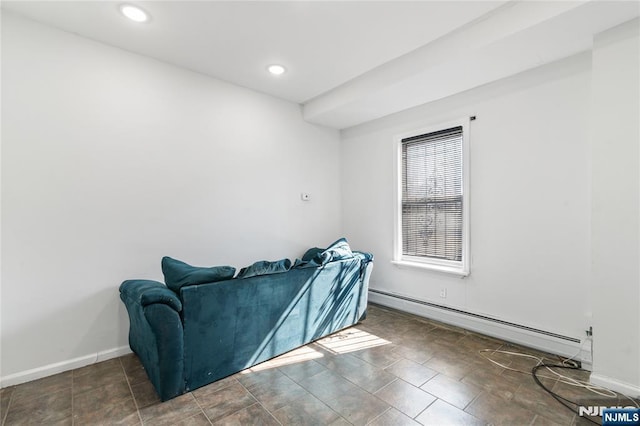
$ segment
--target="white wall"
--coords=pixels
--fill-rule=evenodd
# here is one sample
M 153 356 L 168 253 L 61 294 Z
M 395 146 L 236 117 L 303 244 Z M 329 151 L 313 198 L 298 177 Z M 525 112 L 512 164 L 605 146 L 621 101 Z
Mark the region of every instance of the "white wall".
M 640 395 L 640 156 L 640 44 L 639 31 L 640 21 L 636 20 L 596 35 L 594 42 L 592 79 L 593 83 L 591 124 L 592 128 L 591 154 L 592 160 L 592 265 L 594 352 L 593 379 L 606 386 L 619 388 L 633 395 Z
M 590 188 L 588 144 L 591 55 L 581 54 L 495 83 L 343 131 L 342 136 L 342 189 L 343 231 L 353 245 L 371 250 L 377 258 L 371 285 L 374 289 L 391 292 L 576 338 L 582 338 L 589 323 L 588 287 L 590 264 Z M 477 115 L 470 127 L 471 273 L 466 279 L 417 269 L 401 269 L 391 264 L 393 249 L 394 174 L 393 170 L 394 136 L 454 119 Z M 440 288 L 447 288 L 447 299 L 439 298 Z
M 44 367 L 127 345 L 128 318 L 118 295 L 118 285 L 126 278 L 161 279 L 160 258 L 167 254 L 197 265 L 231 264 L 239 268 L 257 260 L 299 256 L 307 246 L 327 244 L 340 236 L 339 132 L 303 122 L 299 106 L 15 17 L 5 12 L 2 18 L 2 331 L 1 376 L 18 377 L 28 369 Z M 300 191 L 310 192 L 311 202 L 300 201 Z

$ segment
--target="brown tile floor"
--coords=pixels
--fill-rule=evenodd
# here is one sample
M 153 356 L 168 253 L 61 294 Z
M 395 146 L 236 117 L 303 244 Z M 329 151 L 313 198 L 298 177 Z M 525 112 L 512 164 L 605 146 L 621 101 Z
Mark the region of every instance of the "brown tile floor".
M 537 386 L 529 375 L 516 373 L 493 365 L 478 354 L 479 349 L 502 349 L 544 356 L 556 363 L 556 357 L 422 318 L 371 304 L 367 318 L 363 323 L 267 362 L 164 403 L 160 402 L 136 356 L 129 355 L 20 385 L 0 390 L 0 417 L 3 425 L 29 424 L 68 425 L 124 424 L 129 425 L 248 425 L 437 425 L 452 424 L 561 425 L 588 424 L 555 401 Z M 586 391 L 548 379 L 544 383 L 564 395 L 581 401 L 586 405 L 610 405 Z M 530 360 L 507 355 L 495 355 L 504 364 L 527 370 L 533 365 Z M 588 372 L 572 372 L 577 378 L 588 379 Z

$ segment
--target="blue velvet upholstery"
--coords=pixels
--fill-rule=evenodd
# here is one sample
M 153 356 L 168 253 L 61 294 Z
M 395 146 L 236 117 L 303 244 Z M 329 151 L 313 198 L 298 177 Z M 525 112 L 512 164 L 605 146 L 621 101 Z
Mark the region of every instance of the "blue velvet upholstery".
M 248 267 L 241 269 L 236 277 L 237 278 L 247 278 L 255 276 L 286 272 L 291 268 L 291 261 L 288 259 L 282 259 L 277 261 L 259 261 L 254 263 Z
M 121 297 L 127 307 L 131 321 L 130 342 L 132 350 L 138 354 L 161 398 L 166 400 L 225 377 L 352 325 L 365 317 L 368 285 L 373 259 L 368 253 L 353 252 L 352 257 L 334 261 L 319 266 L 294 269 L 284 272 L 181 287 L 178 297 L 171 290 L 159 283 L 141 280 L 125 281 L 121 287 Z M 166 293 L 173 293 L 173 298 Z
M 350 248 L 346 238 L 341 238 L 324 249 L 316 247 L 310 249 L 305 252 L 301 259 L 296 259 L 293 266 L 294 269 L 317 267 L 333 261 L 352 258 L 354 255 Z
M 132 350 L 137 354 L 145 368 L 148 376 L 162 400 L 167 400 L 184 392 L 184 345 L 182 321 L 179 313 L 182 309 L 182 303 L 174 292 L 159 282 L 147 280 L 126 280 L 120 287 L 120 296 L 127 308 L 130 320 L 129 343 Z
M 167 287 L 176 292 L 179 292 L 181 287 L 187 285 L 201 284 L 229 279 L 233 277 L 236 269 L 230 266 L 200 267 L 193 266 L 181 261 L 166 256 L 162 258 L 161 265 Z
M 346 239 L 342 238 L 333 243 L 322 252 L 321 255 L 326 263 L 327 262 L 339 260 L 352 258 L 354 256 Z
M 309 261 L 316 257 L 316 256 L 324 251 L 324 249 L 316 247 L 315 247 L 308 249 L 304 254 L 301 259 L 303 261 Z
M 131 303 L 140 303 L 143 307 L 155 303 L 162 303 L 170 306 L 179 313 L 182 309 L 182 303 L 175 293 L 164 285 L 156 281 L 148 280 L 127 280 L 122 283 L 120 287 L 121 297 L 127 304 L 126 298 Z

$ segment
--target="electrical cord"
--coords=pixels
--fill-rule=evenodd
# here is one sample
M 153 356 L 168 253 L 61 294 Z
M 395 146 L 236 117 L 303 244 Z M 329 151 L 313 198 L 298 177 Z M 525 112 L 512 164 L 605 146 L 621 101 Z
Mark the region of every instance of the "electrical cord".
M 579 414 L 574 408 L 567 404 L 568 403 L 578 407 L 579 404 L 555 393 L 542 384 L 541 378 L 556 380 L 561 383 L 586 389 L 598 395 L 608 398 L 615 398 L 619 396 L 615 391 L 567 376 L 554 371 L 553 368 L 560 368 L 576 370 L 580 370 L 577 363 L 573 360 L 581 352 L 585 342 L 590 339 L 585 339 L 578 353 L 571 357 L 564 359 L 559 357 L 562 364 L 548 364 L 544 362 L 544 358 L 528 354 L 515 352 L 489 349 L 483 349 L 478 351 L 481 356 L 492 363 L 505 369 L 533 376 L 534 381 L 555 399 L 564 406 L 573 412 Z M 487 353 L 495 354 L 499 353 L 537 360 L 537 362 L 530 372 L 521 370 L 507 366 L 490 358 Z M 554 377 L 538 375 L 538 369 L 544 368 L 556 376 Z M 629 400 L 638 408 L 640 408 L 639 404 L 633 399 L 625 395 L 622 395 Z M 586 416 L 585 418 L 591 422 L 597 424 L 599 423 Z
M 558 380 L 563 383 L 573 386 L 586 388 L 599 395 L 612 398 L 618 396 L 615 393 L 604 388 L 592 385 L 589 383 L 580 381 L 567 376 L 565 376 L 550 369 L 547 370 L 558 377 L 546 376 L 540 376 L 540 377 L 554 380 Z M 488 353 L 494 354 L 499 353 L 533 359 L 537 361 L 536 365 L 543 364 L 544 362 L 543 358 L 532 355 L 515 352 L 487 349 L 479 350 L 480 355 L 492 363 L 508 370 L 528 375 L 532 373 L 529 371 L 525 371 L 510 367 L 494 360 L 483 354 Z M 610 392 L 607 394 L 602 392 Z
M 561 374 L 549 368 L 547 370 L 557 377 L 547 376 L 539 376 L 539 377 L 553 380 L 557 380 L 562 383 L 572 386 L 584 388 L 603 397 L 614 398 L 619 395 L 615 392 L 599 386 L 594 385 L 588 382 L 578 380 Z M 515 352 L 487 349 L 483 349 L 478 351 L 482 357 L 496 365 L 508 370 L 528 375 L 532 373 L 529 371 L 525 371 L 510 367 L 494 360 L 483 354 L 488 353 L 494 354 L 499 353 L 534 359 L 537 361 L 537 365 L 544 363 L 544 359 L 533 355 Z M 563 364 L 567 361 L 570 359 L 564 359 Z M 576 365 L 574 369 L 579 369 Z
M 591 342 L 592 345 L 593 343 L 592 338 L 593 337 L 589 336 L 588 337 L 584 339 L 580 347 L 576 353 L 572 356 L 564 359 L 560 357 L 557 358 L 561 359 L 563 365 L 567 365 L 567 363 L 571 363 L 568 365 L 573 365 L 577 367 L 578 367 L 578 363 L 574 361 L 575 358 L 582 353 L 584 347 L 587 342 Z M 593 353 L 592 349 L 591 351 L 591 355 Z M 593 361 L 591 358 L 591 362 Z
M 574 408 L 567 404 L 568 403 L 572 404 L 577 407 L 577 406 L 581 405 L 575 402 L 561 396 L 555 393 L 546 387 L 540 380 L 537 375 L 537 371 L 541 368 L 545 368 L 551 371 L 549 367 L 557 368 L 574 369 L 578 369 L 577 367 L 565 365 L 557 365 L 541 363 L 533 367 L 531 373 L 533 378 L 537 385 L 541 387 L 544 390 L 557 401 L 565 407 L 574 413 L 578 414 Z M 582 416 L 587 420 L 597 425 L 602 424 L 592 419 L 591 416 Z

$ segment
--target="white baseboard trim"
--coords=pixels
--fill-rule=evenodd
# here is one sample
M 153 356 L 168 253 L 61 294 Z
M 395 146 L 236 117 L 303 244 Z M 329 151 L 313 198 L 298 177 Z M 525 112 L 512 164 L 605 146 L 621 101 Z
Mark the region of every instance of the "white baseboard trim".
M 629 396 L 636 398 L 640 398 L 640 386 L 625 382 L 595 373 L 592 373 L 590 377 L 590 382 L 596 385 L 604 387 L 623 394 Z M 624 405 L 624 401 L 621 401 L 621 405 Z
M 369 301 L 374 303 L 442 322 L 448 324 L 542 351 L 575 359 L 582 362 L 582 369 L 591 370 L 591 345 L 585 345 L 581 350 L 581 344 L 528 330 L 516 328 L 511 326 L 456 312 L 410 301 L 403 298 L 369 291 Z
M 8 375 L 0 378 L 0 388 L 16 385 L 71 370 L 114 358 L 131 353 L 129 346 L 124 346 L 115 348 L 76 358 L 59 362 Z

